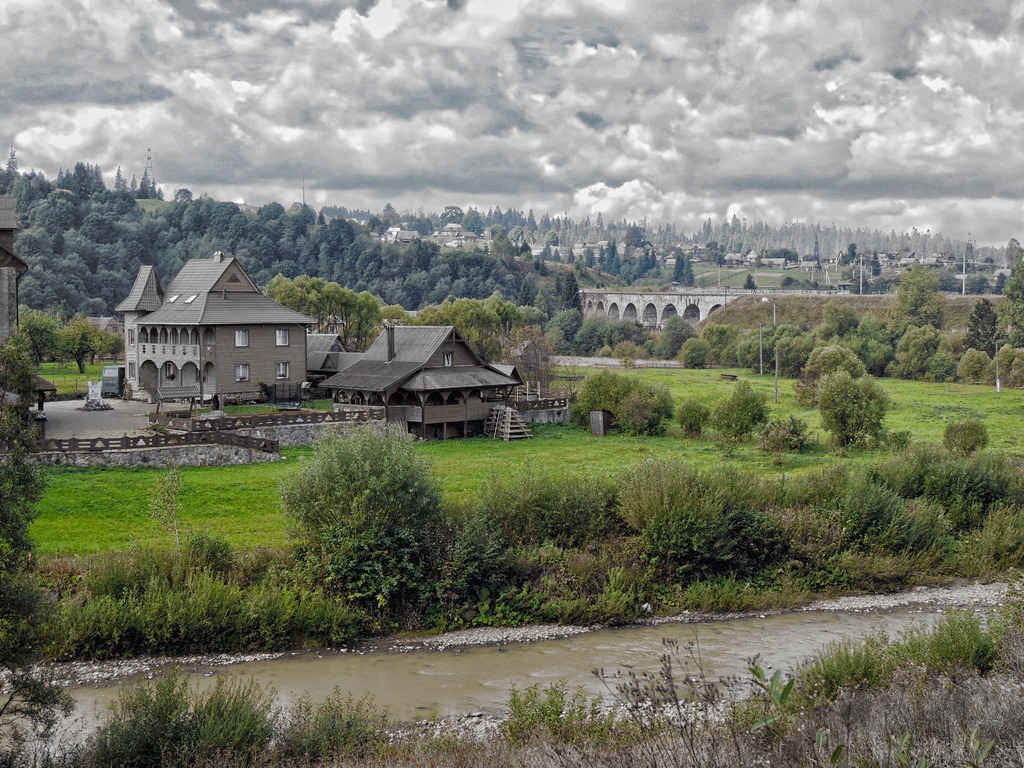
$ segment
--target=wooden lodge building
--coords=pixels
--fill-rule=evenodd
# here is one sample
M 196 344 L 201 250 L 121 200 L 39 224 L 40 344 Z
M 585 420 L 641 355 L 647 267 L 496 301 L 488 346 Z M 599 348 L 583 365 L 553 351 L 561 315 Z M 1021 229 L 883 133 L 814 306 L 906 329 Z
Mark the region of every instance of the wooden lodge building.
M 129 295 L 115 309 L 124 313 L 127 382 L 137 396 L 150 396 L 158 401 L 212 398 L 260 391 L 260 384 L 298 387 L 306 378 L 306 331 L 315 319 L 285 307 L 263 294 L 234 257 L 225 257 L 219 250 L 210 258 L 189 260 L 164 290 L 153 266 L 142 266 Z
M 506 405 L 515 388 L 524 383 L 514 366 L 488 365 L 474 351 L 453 326 L 399 326 L 389 325 L 360 358 L 323 382 L 321 386 L 331 391 L 334 403 L 369 406 L 384 406 L 387 420 L 404 424 L 413 433 L 423 439 L 465 437 L 481 434 L 494 406 Z

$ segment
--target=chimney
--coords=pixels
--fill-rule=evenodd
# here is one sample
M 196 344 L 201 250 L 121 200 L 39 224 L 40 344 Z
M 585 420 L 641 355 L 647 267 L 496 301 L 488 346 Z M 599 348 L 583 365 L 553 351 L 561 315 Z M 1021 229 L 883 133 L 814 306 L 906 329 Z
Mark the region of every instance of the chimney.
M 216 264 L 222 262 L 224 256 L 223 252 L 218 250 L 213 253 L 213 260 Z
M 387 362 L 391 362 L 395 355 L 395 328 L 393 324 L 388 324 L 385 329 L 387 337 Z

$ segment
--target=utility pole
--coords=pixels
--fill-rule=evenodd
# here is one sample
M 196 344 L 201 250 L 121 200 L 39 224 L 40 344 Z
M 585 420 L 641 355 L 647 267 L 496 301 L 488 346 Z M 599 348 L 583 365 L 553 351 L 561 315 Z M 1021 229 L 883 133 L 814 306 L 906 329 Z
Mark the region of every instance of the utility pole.
M 763 331 L 762 324 L 759 320 L 759 346 L 760 368 L 760 375 L 764 376 L 763 375 Z

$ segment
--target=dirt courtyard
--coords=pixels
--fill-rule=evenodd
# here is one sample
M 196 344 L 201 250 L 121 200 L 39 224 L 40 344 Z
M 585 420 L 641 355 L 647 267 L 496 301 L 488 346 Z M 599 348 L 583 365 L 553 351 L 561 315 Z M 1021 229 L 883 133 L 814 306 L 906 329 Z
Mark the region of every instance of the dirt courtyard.
M 91 411 L 83 410 L 85 400 L 75 400 L 48 402 L 44 403 L 44 412 L 47 416 L 46 437 L 53 439 L 81 438 L 133 436 L 148 434 L 147 426 L 148 422 L 147 414 L 157 406 L 137 401 L 129 401 L 113 398 L 104 398 L 103 402 L 111 406 L 113 410 Z

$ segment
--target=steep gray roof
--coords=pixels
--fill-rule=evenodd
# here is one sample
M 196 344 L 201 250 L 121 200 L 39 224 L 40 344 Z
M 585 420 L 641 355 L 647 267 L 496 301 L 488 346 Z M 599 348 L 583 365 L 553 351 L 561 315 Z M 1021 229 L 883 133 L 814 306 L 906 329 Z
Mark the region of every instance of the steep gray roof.
M 0 198 L 0 229 L 9 230 L 14 230 L 18 229 L 17 217 L 14 197 L 10 195 L 2 195 Z
M 285 307 L 261 293 L 234 257 L 233 258 L 190 259 L 173 279 L 165 291 L 161 291 L 159 281 L 152 266 L 143 266 L 128 297 L 116 307 L 116 311 L 150 311 L 144 318 L 145 323 L 172 325 L 204 325 L 309 324 L 315 322 L 312 318 Z M 234 281 L 237 289 L 213 291 L 216 285 L 232 265 L 243 276 Z
M 322 333 L 307 333 L 307 353 L 311 354 L 315 352 L 336 352 L 345 351 L 340 341 L 340 337 L 338 334 Z
M 391 362 L 416 362 L 424 365 L 437 349 L 454 330 L 454 326 L 395 326 L 395 356 Z M 380 334 L 376 340 L 364 353 L 364 360 L 387 362 L 388 345 L 386 332 Z
M 119 312 L 132 311 L 152 311 L 160 308 L 163 298 L 163 294 L 157 274 L 154 267 L 150 265 L 142 265 L 129 294 L 114 310 Z
M 516 385 L 522 382 L 498 371 L 482 361 L 452 326 L 395 326 L 394 330 L 395 338 L 395 354 L 391 361 L 387 360 L 388 350 L 387 331 L 383 332 L 358 361 L 323 382 L 323 387 L 359 391 L 384 392 L 398 390 L 420 391 Z M 433 368 L 426 367 L 435 351 L 452 334 L 462 343 L 476 361 L 474 365 Z
M 314 319 L 285 307 L 261 293 L 234 291 L 207 293 L 172 293 L 169 288 L 165 301 L 161 307 L 144 318 L 145 323 L 172 325 L 177 324 L 199 325 L 280 324 L 311 324 Z M 196 299 L 187 303 L 187 299 L 194 295 Z M 175 296 L 179 297 L 173 302 L 169 301 Z

